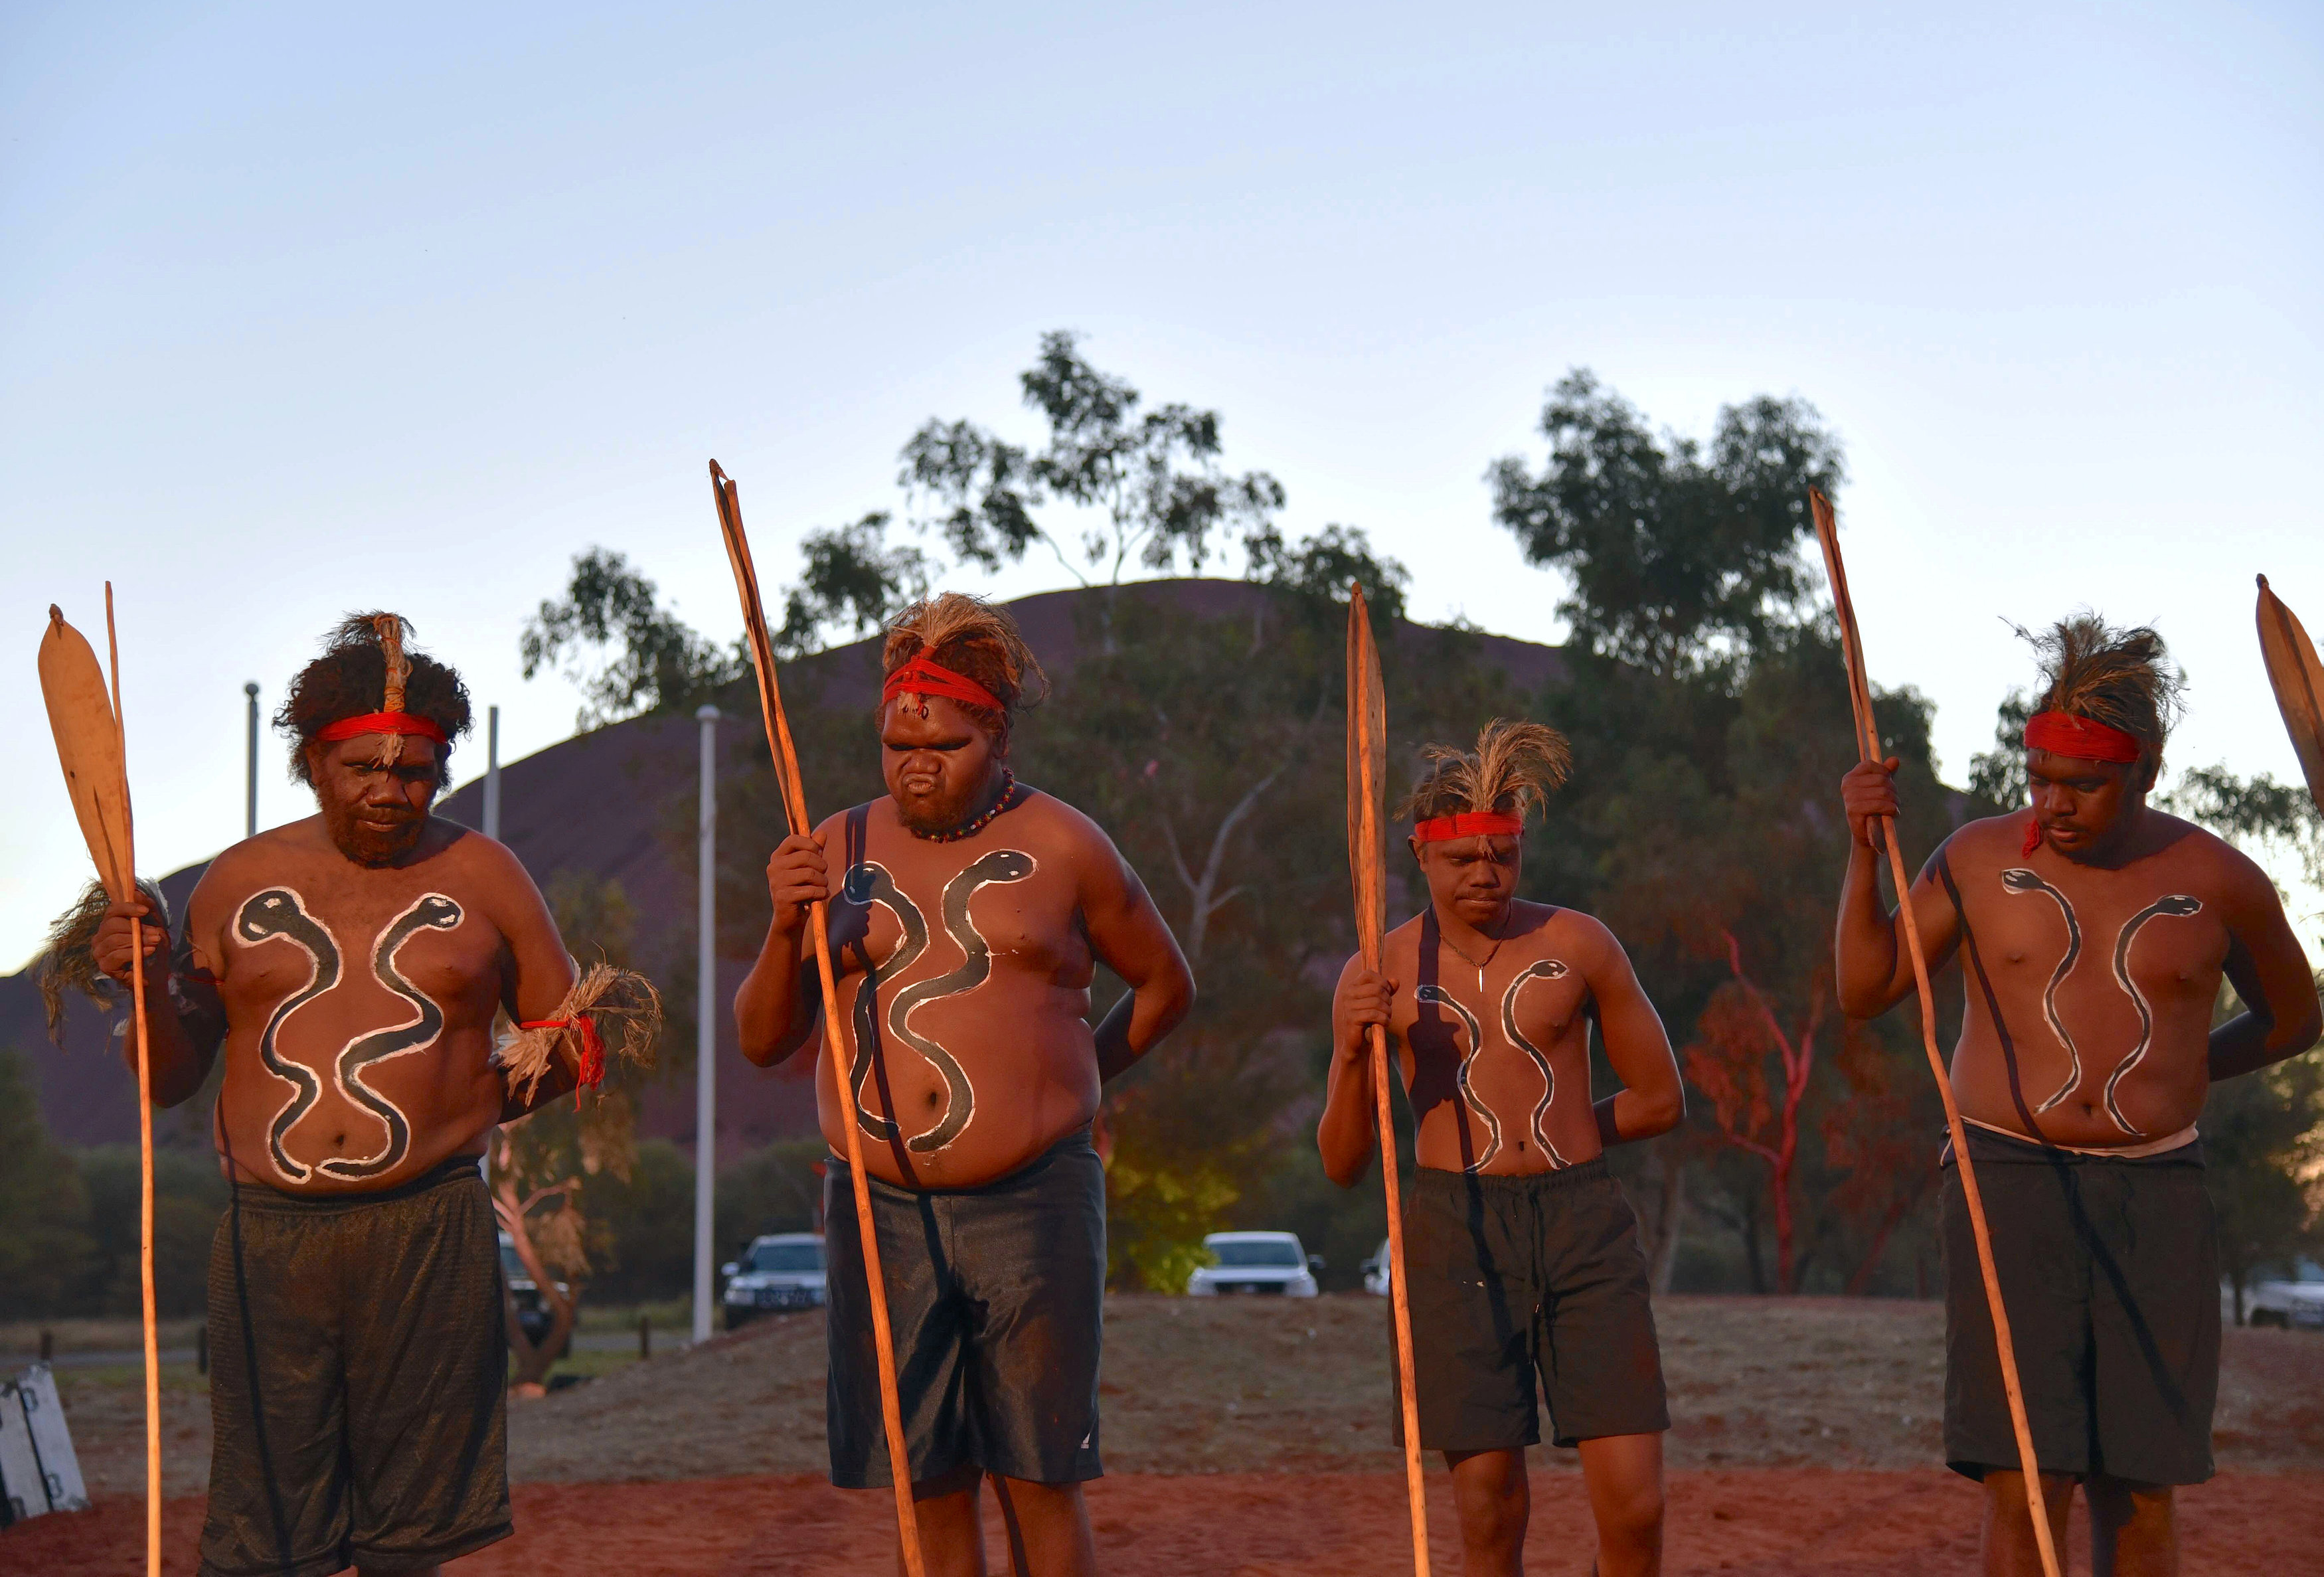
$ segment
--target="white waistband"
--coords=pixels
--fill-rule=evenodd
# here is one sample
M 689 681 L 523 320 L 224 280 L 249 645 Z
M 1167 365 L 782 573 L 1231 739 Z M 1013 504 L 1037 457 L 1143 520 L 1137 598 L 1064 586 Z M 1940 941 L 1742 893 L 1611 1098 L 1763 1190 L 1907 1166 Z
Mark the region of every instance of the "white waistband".
M 2136 1159 L 2163 1153 L 2189 1145 L 2200 1137 L 2194 1123 L 2163 1139 L 2126 1147 L 2087 1147 L 2064 1144 L 2019 1132 L 1964 1116 L 1964 1124 L 2024 1143 L 2059 1149 L 2080 1155 L 2124 1159 Z

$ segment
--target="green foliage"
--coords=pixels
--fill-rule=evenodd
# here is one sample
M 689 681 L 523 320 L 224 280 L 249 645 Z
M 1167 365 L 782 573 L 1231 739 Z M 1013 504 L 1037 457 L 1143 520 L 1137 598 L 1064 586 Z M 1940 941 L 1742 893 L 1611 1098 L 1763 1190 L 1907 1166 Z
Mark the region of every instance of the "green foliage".
M 1222 448 L 1219 413 L 1173 403 L 1141 412 L 1142 395 L 1127 382 L 1098 371 L 1081 354 L 1073 332 L 1044 334 L 1038 360 L 1019 377 L 1025 404 L 1041 414 L 1050 429 L 1048 444 L 1034 455 L 965 421 L 930 420 L 905 444 L 898 483 L 936 507 L 918 525 L 935 529 L 959 558 L 990 571 L 1020 559 L 1035 543 L 1046 544 L 1075 578 L 1090 585 L 1065 549 L 1062 524 L 1045 523 L 1038 512 L 1054 503 L 1082 512 L 1078 544 L 1084 561 L 1118 585 L 1130 563 L 1168 571 L 1183 556 L 1199 572 L 1216 532 L 1246 534 L 1263 529 L 1285 503 L 1281 484 L 1262 471 L 1230 477 L 1217 463 Z
M 1806 497 L 1811 485 L 1833 494 L 1845 475 L 1840 446 L 1806 401 L 1760 397 L 1721 410 L 1708 451 L 1692 438 L 1653 436 L 1638 410 L 1580 368 L 1554 386 L 1539 422 L 1552 452 L 1538 476 L 1519 457 L 1504 458 L 1489 470 L 1497 521 L 1517 536 L 1532 563 L 1558 567 L 1570 578 L 1570 595 L 1558 607 L 1582 644 L 1657 672 L 1674 673 L 1762 643 L 1776 626 L 1801 614 L 1814 582 L 1799 549 L 1811 528 Z
M 576 727 L 585 731 L 639 713 L 690 709 L 746 670 L 742 647 L 722 648 L 691 630 L 674 611 L 660 606 L 656 587 L 617 552 L 594 548 L 576 556 L 565 597 L 542 602 L 520 637 L 523 678 L 530 679 L 544 668 L 561 663 L 586 696 Z M 592 653 L 600 659 L 594 669 L 586 664 Z
M 198 1315 L 206 1306 L 208 1263 L 215 1229 L 231 1193 L 214 1154 L 158 1148 L 155 1153 L 155 1213 L 154 1253 L 157 1308 L 162 1318 Z M 80 1151 L 78 1159 L 89 1203 L 88 1219 L 100 1268 L 90 1295 L 97 1311 L 117 1315 L 135 1315 L 142 1306 L 140 1261 L 140 1160 L 135 1145 L 112 1145 Z
M 2236 1289 L 2237 1323 L 2241 1323 L 2244 1295 L 2253 1281 L 2286 1271 L 2293 1258 L 2316 1251 L 2324 1240 L 2308 1186 L 2303 1182 L 2324 1158 L 2324 1067 L 2313 1055 L 2296 1057 L 2255 1073 L 2213 1084 L 2200 1120 L 2209 1187 L 2218 1218 L 2222 1270 Z
M 2311 885 L 2324 885 L 2324 819 L 2306 786 L 2281 784 L 2264 773 L 2245 780 L 2222 764 L 2186 770 L 2169 792 L 2155 797 L 2159 807 L 2195 821 L 2239 847 L 2249 841 L 2292 854 Z
M 2023 688 L 2013 688 L 1997 709 L 1993 750 L 1971 757 L 1969 788 L 1972 795 L 1999 813 L 2027 807 L 2030 796 L 2023 734 L 2033 710 L 2033 702 Z
M 101 1274 L 102 1261 L 88 1229 L 89 1196 L 71 1157 L 51 1141 L 41 1120 L 26 1060 L 14 1048 L 0 1048 L 0 1319 L 34 1318 L 82 1311 L 92 1277 Z
M 801 545 L 806 565 L 798 583 L 786 591 L 782 625 L 770 638 L 778 656 L 797 656 L 821 650 L 835 629 L 850 640 L 876 632 L 909 604 L 926 595 L 933 582 L 931 563 L 920 549 L 908 546 L 888 548 L 884 537 L 890 518 L 887 511 L 874 511 L 851 525 L 807 534 Z
M 1351 583 L 1360 583 L 1375 622 L 1389 625 L 1404 617 L 1409 573 L 1400 562 L 1374 554 L 1367 533 L 1360 529 L 1332 525 L 1298 543 L 1287 543 L 1271 524 L 1247 536 L 1248 578 L 1310 598 L 1322 609 L 1345 609 Z
M 823 1180 L 815 1168 L 826 1158 L 827 1148 L 819 1136 L 768 1144 L 720 1168 L 714 1192 L 714 1241 L 719 1257 L 730 1258 L 756 1236 L 774 1232 L 815 1231 L 823 1198 Z M 852 1203 L 843 1219 L 852 1223 Z
M 606 1173 L 590 1180 L 584 1200 L 591 1219 L 602 1224 L 607 1252 L 591 1287 L 593 1296 L 620 1305 L 681 1295 L 691 1284 L 694 1170 L 684 1152 L 669 1139 L 649 1139 L 638 1143 L 627 1178 Z

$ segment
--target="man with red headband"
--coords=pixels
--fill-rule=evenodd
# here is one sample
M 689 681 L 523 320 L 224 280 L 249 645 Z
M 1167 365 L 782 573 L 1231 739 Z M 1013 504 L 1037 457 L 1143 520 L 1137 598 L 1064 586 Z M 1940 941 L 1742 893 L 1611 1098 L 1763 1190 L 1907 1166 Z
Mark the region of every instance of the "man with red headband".
M 983 1572 L 979 1488 L 991 1476 L 1024 1572 L 1047 1577 L 1091 1572 L 1095 1560 L 1081 1483 L 1100 1475 L 1097 1384 L 1105 1260 L 1103 1172 L 1089 1139 L 1102 1084 L 1149 1051 L 1190 1009 L 1194 982 L 1148 894 L 1102 830 L 1072 807 L 1017 780 L 1008 765 L 1010 724 L 1042 675 L 1011 619 L 977 599 L 947 593 L 908 609 L 887 631 L 880 735 L 887 796 L 843 812 L 778 847 L 767 868 L 774 915 L 761 956 L 734 1002 L 743 1055 L 762 1066 L 780 1062 L 816 1038 L 823 1004 L 815 961 L 803 948 L 809 904 L 828 897 L 844 1067 L 818 1057 L 830 1259 L 827 1425 L 833 1483 L 856 1489 L 890 1485 L 872 1326 L 836 1093 L 842 1076 L 854 1091 L 895 1349 L 909 1465 L 928 1572 L 954 1577 Z M 1102 962 L 1130 988 L 1093 1028 L 1087 1019 L 1095 965 Z
M 1495 721 L 1471 752 L 1431 746 L 1433 767 L 1397 813 L 1416 819 L 1411 845 L 1430 892 L 1430 908 L 1387 935 L 1379 972 L 1350 959 L 1334 996 L 1333 1059 L 1318 1142 L 1326 1173 L 1344 1188 L 1357 1184 L 1376 1152 L 1375 1100 L 1367 1038 L 1371 1025 L 1387 1027 L 1416 1120 L 1416 1167 L 1405 1194 L 1405 1242 L 1420 1444 L 1443 1452 L 1453 1477 L 1467 1577 L 1520 1574 L 1530 1507 L 1524 1451 L 1541 1440 L 1535 1387 L 1545 1392 L 1557 1445 L 1578 1448 L 1597 1528 L 1597 1571 L 1604 1577 L 1640 1577 L 1660 1571 L 1663 1515 L 1662 1434 L 1669 1425 L 1646 1274 L 1632 1213 L 1602 1155 L 1606 1148 L 1667 1132 L 1683 1115 L 1683 1087 L 1666 1035 L 1618 941 L 1601 923 L 1569 908 L 1517 899 L 1525 816 L 1567 772 L 1565 739 L 1542 724 Z M 1593 1023 L 1622 1089 L 1593 1103 L 1589 1049 Z
M 2209 1479 L 2219 1343 L 2219 1269 L 2197 1121 L 2210 1084 L 2295 1056 L 2319 1038 L 2319 1010 L 2309 967 L 2267 876 L 2212 835 L 2147 806 L 2181 684 L 2153 630 L 2116 630 L 2085 613 L 2038 637 L 2047 687 L 2024 733 L 2032 807 L 1964 825 L 1936 851 L 1910 894 L 1929 968 L 1961 955 L 1967 1000 L 1951 1074 L 1974 1160 L 2055 1544 L 2062 1551 L 2073 1485 L 2088 1495 L 2096 1572 L 2178 1572 L 2172 1488 Z M 2038 1572 L 2038 1553 L 1970 1226 L 1949 1148 L 1941 1206 L 1949 1333 L 1945 1444 L 1950 1465 L 1985 1484 L 1984 1569 L 1991 1574 Z M 1836 931 L 1840 1003 L 1852 1018 L 1877 1017 L 1914 989 L 1914 970 L 1878 890 L 1872 819 L 1897 815 L 1894 759 L 1848 772 L 1842 793 L 1854 839 Z M 2223 973 L 2247 1010 L 2212 1027 Z
M 168 919 L 145 904 L 115 906 L 95 933 L 96 963 L 118 982 L 132 979 L 130 916 L 144 919 L 152 1099 L 165 1108 L 192 1098 L 224 1052 L 214 1130 L 233 1194 L 210 1258 L 208 1311 L 214 1445 L 199 1570 L 204 1577 L 318 1577 L 337 1572 L 422 1573 L 511 1533 L 503 1434 L 506 1357 L 496 1219 L 477 1165 L 495 1125 L 576 1084 L 576 1038 L 557 1030 L 576 972 L 535 884 L 504 846 L 429 816 L 471 709 L 458 675 L 425 655 L 406 653 L 401 619 L 375 613 L 348 619 L 295 680 L 275 724 L 292 736 L 291 771 L 316 792 L 319 814 L 238 844 L 213 860 L 190 898 L 182 930 L 166 950 Z M 529 1088 L 495 1065 L 494 1015 L 503 1010 L 563 1046 Z

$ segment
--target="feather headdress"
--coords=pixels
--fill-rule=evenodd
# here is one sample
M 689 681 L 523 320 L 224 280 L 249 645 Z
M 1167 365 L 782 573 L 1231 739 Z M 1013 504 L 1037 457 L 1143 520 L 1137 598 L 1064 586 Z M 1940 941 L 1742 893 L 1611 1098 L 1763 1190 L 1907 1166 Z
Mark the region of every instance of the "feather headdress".
M 1003 724 L 1021 708 L 1038 704 L 1048 692 L 1048 679 L 1010 613 L 975 596 L 945 591 L 910 605 L 889 624 L 882 646 L 882 671 L 890 674 L 913 659 L 923 656 L 974 680 L 1004 704 Z
M 1421 753 L 1429 765 L 1421 780 L 1397 808 L 1397 816 L 1418 821 L 1462 813 L 1504 813 L 1524 818 L 1545 805 L 1547 794 L 1565 782 L 1571 765 L 1571 752 L 1566 737 L 1543 724 L 1496 718 L 1482 729 L 1473 752 L 1443 743 L 1428 745 Z
M 2184 679 L 2169 657 L 2163 639 L 2152 627 L 2115 628 L 2087 610 L 2037 633 L 2020 628 L 2017 633 L 2036 650 L 2044 687 L 2035 711 L 2061 713 L 2096 722 L 2135 736 L 2157 761 L 2180 709 Z

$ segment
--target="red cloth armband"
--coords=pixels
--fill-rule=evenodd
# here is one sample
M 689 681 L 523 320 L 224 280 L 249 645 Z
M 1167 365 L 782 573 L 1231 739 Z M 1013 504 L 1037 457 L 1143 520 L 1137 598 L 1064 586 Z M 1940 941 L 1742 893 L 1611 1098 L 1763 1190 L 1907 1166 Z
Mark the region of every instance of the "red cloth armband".
M 883 705 L 901 694 L 943 696 L 1004 715 L 1007 709 L 998 697 L 974 680 L 931 660 L 923 655 L 912 659 L 889 675 L 882 689 Z
M 1480 835 L 1517 835 L 1523 834 L 1523 819 L 1519 816 L 1496 812 L 1465 812 L 1421 821 L 1415 825 L 1414 836 L 1421 843 L 1441 841 Z
M 596 1089 L 602 1085 L 605 1070 L 605 1047 L 594 1022 L 585 1015 L 576 1018 L 549 1020 L 520 1021 L 520 1029 L 571 1028 L 583 1045 L 577 1072 L 576 1095 L 576 1111 L 580 1108 L 580 1093 L 582 1088 Z
M 2140 741 L 2132 734 L 2099 722 L 2061 712 L 2047 711 L 2030 717 L 2022 735 L 2024 746 L 2070 758 L 2116 763 L 2130 763 L 2140 760 L 2144 750 Z
M 372 734 L 400 734 L 428 738 L 441 747 L 449 742 L 444 729 L 427 718 L 406 713 L 387 713 L 382 712 L 341 719 L 327 725 L 313 737 L 322 742 L 336 742 Z

